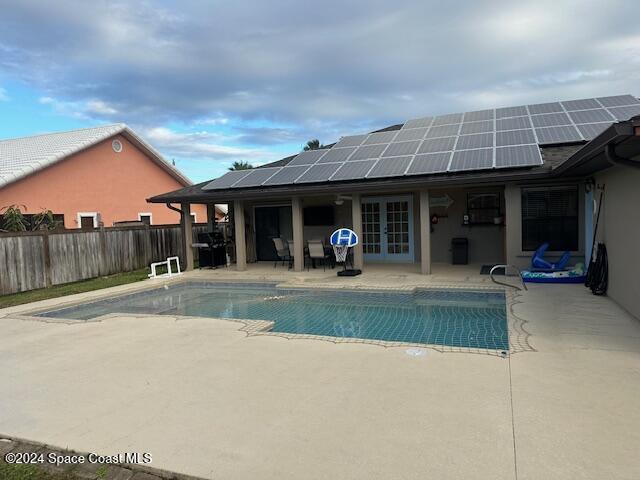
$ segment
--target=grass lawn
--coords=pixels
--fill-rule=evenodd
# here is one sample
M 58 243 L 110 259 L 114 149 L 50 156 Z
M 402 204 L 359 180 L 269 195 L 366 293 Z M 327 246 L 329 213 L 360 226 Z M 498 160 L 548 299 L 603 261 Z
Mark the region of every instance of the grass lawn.
M 7 464 L 0 462 L 0 480 L 80 480 L 80 477 L 75 476 L 70 473 L 62 473 L 56 474 L 48 473 L 34 465 L 18 464 Z
M 138 270 L 76 282 L 54 286 L 46 288 L 0 296 L 0 308 L 4 308 L 27 303 L 79 293 L 91 291 L 140 281 L 147 278 L 148 268 Z

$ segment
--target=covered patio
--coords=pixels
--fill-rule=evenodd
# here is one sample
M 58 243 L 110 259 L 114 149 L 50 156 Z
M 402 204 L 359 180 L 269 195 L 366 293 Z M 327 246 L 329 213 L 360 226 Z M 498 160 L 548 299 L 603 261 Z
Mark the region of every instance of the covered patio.
M 470 266 L 478 274 L 481 266 L 506 263 L 507 219 L 509 212 L 505 200 L 505 184 L 488 184 L 439 186 L 428 189 L 376 189 L 340 188 L 288 196 L 278 195 L 263 190 L 245 194 L 238 198 L 225 192 L 203 192 L 195 198 L 185 199 L 175 195 L 172 199 L 181 203 L 182 225 L 186 257 L 183 262 L 187 270 L 194 268 L 192 245 L 198 241 L 192 237 L 191 206 L 195 204 L 228 204 L 231 233 L 228 239 L 230 266 L 236 271 L 256 271 L 267 265 L 272 269 L 289 268 L 294 272 L 309 271 L 311 263 L 307 250 L 308 241 L 321 243 L 330 252 L 329 236 L 338 228 L 350 228 L 359 236 L 359 244 L 352 249 L 353 267 L 364 271 L 382 266 L 389 271 L 429 275 L 436 269 L 453 263 Z M 453 261 L 452 240 L 462 238 L 466 243 L 463 258 Z M 287 252 L 286 259 L 279 256 L 275 242 L 276 237 L 282 241 Z M 215 229 L 215 218 L 208 217 L 210 230 Z M 170 198 L 169 194 L 151 200 Z

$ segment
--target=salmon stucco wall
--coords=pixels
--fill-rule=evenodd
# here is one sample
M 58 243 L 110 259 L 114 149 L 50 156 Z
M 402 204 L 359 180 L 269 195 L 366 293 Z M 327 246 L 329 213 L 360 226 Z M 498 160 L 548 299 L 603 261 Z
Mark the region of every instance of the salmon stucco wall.
M 116 221 L 138 220 L 138 213 L 152 213 L 152 224 L 168 224 L 179 223 L 179 215 L 162 204 L 150 204 L 145 201 L 149 197 L 181 188 L 183 185 L 122 135 L 117 135 L 31 175 L 0 189 L 0 207 L 13 204 L 24 205 L 27 213 L 36 213 L 48 208 L 57 214 L 64 214 L 65 228 L 78 228 L 78 212 L 98 212 L 104 226 L 112 226 Z M 206 205 L 193 205 L 192 210 L 198 222 L 206 222 Z M 115 137 L 123 144 L 123 150 L 117 154 L 112 147 L 112 141 Z

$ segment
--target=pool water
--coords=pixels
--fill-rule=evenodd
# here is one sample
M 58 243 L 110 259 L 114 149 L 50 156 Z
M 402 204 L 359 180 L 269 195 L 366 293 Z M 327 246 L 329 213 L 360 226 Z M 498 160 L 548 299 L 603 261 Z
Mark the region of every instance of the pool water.
M 103 300 L 39 314 L 46 317 L 86 320 L 110 313 L 133 313 L 210 317 L 228 319 L 266 320 L 275 322 L 272 332 L 355 338 L 386 341 L 503 350 L 508 350 L 508 331 L 504 293 L 492 291 L 450 290 L 436 290 L 426 289 L 408 293 L 340 291 L 278 288 L 273 284 L 233 284 L 189 282 L 181 284 Z

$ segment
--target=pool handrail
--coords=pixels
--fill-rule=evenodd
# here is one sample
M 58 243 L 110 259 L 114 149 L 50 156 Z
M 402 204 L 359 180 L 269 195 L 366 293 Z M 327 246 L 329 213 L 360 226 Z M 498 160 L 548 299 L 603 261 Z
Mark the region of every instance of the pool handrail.
M 492 267 L 489 274 L 492 281 L 497 284 L 514 288 L 520 292 L 523 288 L 526 292 L 528 289 L 525 282 L 521 272 L 516 266 L 512 265 L 502 264 L 504 265 L 496 265 Z M 496 280 L 494 277 L 494 271 L 500 268 L 504 268 L 504 273 L 507 277 L 507 270 L 510 268 L 517 272 L 522 284 L 522 289 L 518 286 Z

